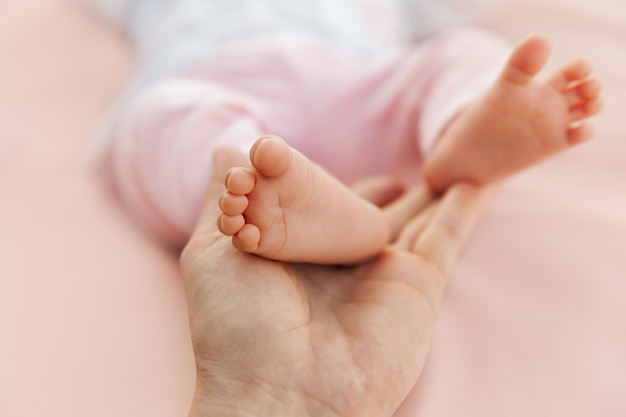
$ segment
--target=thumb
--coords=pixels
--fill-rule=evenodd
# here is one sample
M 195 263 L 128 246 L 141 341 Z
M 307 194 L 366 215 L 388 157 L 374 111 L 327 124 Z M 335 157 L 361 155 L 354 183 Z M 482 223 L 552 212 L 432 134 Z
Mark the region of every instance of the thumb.
M 239 151 L 234 148 L 220 147 L 213 151 L 213 170 L 209 184 L 207 188 L 207 193 L 198 220 L 190 238 L 180 254 L 179 263 L 182 275 L 185 279 L 185 284 L 191 309 L 199 286 L 203 282 L 197 280 L 203 275 L 198 272 L 206 268 L 203 255 L 222 235 L 218 231 L 216 222 L 220 213 L 218 201 L 225 189 L 224 184 L 225 178 L 230 168 L 237 166 L 245 166 L 249 165 L 248 159 Z
M 227 173 L 231 168 L 239 166 L 249 166 L 249 161 L 239 150 L 229 147 L 220 147 L 215 150 L 213 156 L 213 171 L 201 212 L 193 234 L 203 231 L 216 230 L 216 220 L 220 213 L 218 202 L 225 189 L 224 183 Z

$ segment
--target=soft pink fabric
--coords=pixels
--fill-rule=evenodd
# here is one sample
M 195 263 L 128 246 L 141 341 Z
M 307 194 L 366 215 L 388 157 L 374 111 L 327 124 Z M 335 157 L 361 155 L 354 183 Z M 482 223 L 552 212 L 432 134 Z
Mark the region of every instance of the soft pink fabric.
M 108 162 L 121 195 L 136 217 L 170 245 L 181 246 L 191 233 L 202 204 L 211 171 L 211 155 L 216 146 L 236 146 L 247 154 L 251 144 L 263 134 L 276 134 L 343 180 L 349 182 L 365 176 L 382 173 L 400 175 L 415 182 L 418 177 L 422 150 L 429 147 L 449 120 L 465 105 L 492 84 L 505 61 L 510 46 L 499 38 L 482 31 L 465 29 L 443 34 L 421 45 L 407 46 L 406 50 L 378 56 L 353 56 L 320 40 L 292 35 L 266 38 L 228 47 L 207 57 L 180 76 L 149 88 L 132 101 L 124 117 L 114 131 Z
M 128 49 L 114 34 L 68 0 L 27 0 L 0 3 L 0 248 L 0 417 L 186 417 L 195 380 L 183 292 L 176 267 L 176 257 L 142 234 L 85 161 L 92 127 L 119 89 L 130 62 Z M 623 417 L 626 413 L 626 127 L 623 105 L 626 101 L 626 4 L 621 0 L 503 0 L 503 11 L 491 19 L 490 26 L 515 41 L 530 31 L 546 31 L 556 45 L 552 67 L 582 55 L 590 57 L 606 85 L 606 111 L 597 119 L 598 133 L 596 140 L 508 181 L 483 220 L 457 268 L 442 309 L 431 354 L 424 375 L 397 415 L 403 417 L 480 417 L 525 416 L 576 417 Z

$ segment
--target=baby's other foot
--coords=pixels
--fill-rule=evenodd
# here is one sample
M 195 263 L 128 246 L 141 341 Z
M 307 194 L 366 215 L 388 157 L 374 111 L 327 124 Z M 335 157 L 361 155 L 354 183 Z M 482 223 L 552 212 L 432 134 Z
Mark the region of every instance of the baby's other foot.
M 220 201 L 220 207 L 223 212 L 218 221 L 219 230 L 227 236 L 233 236 L 233 245 L 243 251 L 257 254 L 267 258 L 286 261 L 325 263 L 351 263 L 360 261 L 379 253 L 389 241 L 389 227 L 379 208 L 361 198 L 346 186 L 309 160 L 278 137 L 267 136 L 258 140 L 251 149 L 250 156 L 253 168 L 234 168 L 228 173 L 225 183 L 227 190 Z
M 425 165 L 424 176 L 434 191 L 442 191 L 456 181 L 467 180 L 483 183 L 495 182 L 532 165 L 571 146 L 584 142 L 594 135 L 593 125 L 585 119 L 598 113 L 603 108 L 600 96 L 602 85 L 597 79 L 591 78 L 592 66 L 585 60 L 574 61 L 562 68 L 548 80 L 538 80 L 534 77 L 543 69 L 549 57 L 551 46 L 546 37 L 535 35 L 522 42 L 513 52 L 499 79 L 485 96 L 464 110 L 444 131 Z

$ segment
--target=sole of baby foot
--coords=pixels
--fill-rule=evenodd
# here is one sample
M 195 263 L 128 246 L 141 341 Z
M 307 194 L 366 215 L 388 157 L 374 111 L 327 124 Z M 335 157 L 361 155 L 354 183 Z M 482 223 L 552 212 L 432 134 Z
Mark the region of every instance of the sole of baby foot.
M 471 104 L 456 117 L 443 132 L 424 166 L 424 177 L 433 190 L 439 192 L 458 181 L 471 181 L 483 184 L 496 182 L 535 164 L 572 146 L 586 141 L 594 135 L 592 124 L 586 119 L 599 113 L 602 108 L 601 92 L 602 88 L 600 81 L 592 77 L 592 66 L 585 60 L 574 61 L 563 67 L 547 80 L 537 80 L 537 76 L 547 63 L 551 50 L 549 40 L 539 34 L 528 38 L 516 47 L 497 81 L 483 97 Z
M 275 260 L 329 264 L 354 263 L 376 255 L 387 245 L 389 238 L 389 227 L 380 209 L 362 198 L 331 175 L 277 137 L 268 135 L 258 140 L 250 151 L 251 168 L 235 168 L 230 171 L 225 181 L 226 191 L 220 201 L 221 215 L 217 225 L 221 232 L 232 237 L 233 244 L 237 249 Z

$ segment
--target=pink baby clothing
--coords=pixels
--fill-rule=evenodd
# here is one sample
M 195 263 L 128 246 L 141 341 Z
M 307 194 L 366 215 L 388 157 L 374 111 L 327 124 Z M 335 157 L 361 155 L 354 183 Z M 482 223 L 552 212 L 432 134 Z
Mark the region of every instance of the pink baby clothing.
M 354 5 L 353 16 L 362 16 L 361 29 L 370 28 L 362 44 L 371 43 L 372 48 L 350 47 L 350 42 L 333 42 L 331 38 L 341 31 L 325 37 L 314 31 L 299 30 L 268 31 L 266 35 L 242 36 L 218 48 L 211 48 L 192 63 L 173 74 L 133 91 L 113 125 L 104 161 L 122 199 L 133 213 L 151 232 L 169 245 L 182 246 L 190 235 L 200 211 L 212 170 L 212 153 L 218 146 L 233 146 L 247 154 L 252 143 L 264 134 L 274 134 L 282 137 L 292 146 L 347 183 L 369 175 L 392 174 L 414 181 L 419 178 L 420 161 L 451 118 L 492 84 L 504 64 L 509 48 L 507 44 L 487 33 L 472 29 L 448 30 L 420 43 L 402 42 L 403 36 L 392 14 L 368 15 L 372 1 L 348 2 Z M 334 19 L 341 24 L 340 13 Z

